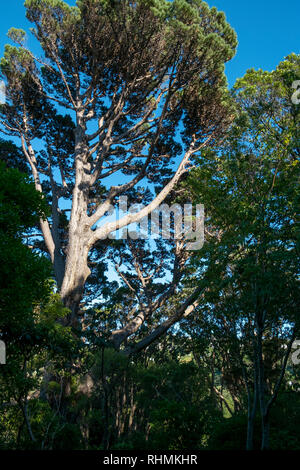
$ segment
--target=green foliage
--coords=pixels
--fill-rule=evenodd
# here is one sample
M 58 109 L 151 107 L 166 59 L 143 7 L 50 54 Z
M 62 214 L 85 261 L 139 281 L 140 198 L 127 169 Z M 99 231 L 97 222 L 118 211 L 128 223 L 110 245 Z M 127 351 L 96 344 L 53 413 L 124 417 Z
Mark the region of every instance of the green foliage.
M 36 191 L 34 185 L 28 177 L 15 169 L 5 167 L 4 163 L 0 162 L 0 202 L 1 206 L 0 221 L 0 230 L 4 232 L 8 235 L 14 237 L 18 236 L 26 230 L 34 226 L 38 221 L 40 217 L 45 217 L 48 211 L 46 204 L 41 194 Z
M 98 357 L 92 370 L 91 377 L 93 384 L 92 392 L 88 401 L 81 400 L 78 411 L 83 415 L 85 409 L 89 409 L 87 420 L 89 427 L 90 447 L 95 448 L 105 448 L 105 441 L 108 430 L 111 449 L 161 449 L 170 450 L 179 449 L 206 448 L 208 444 L 208 439 L 214 428 L 215 422 L 221 415 L 207 389 L 205 378 L 200 370 L 190 361 L 180 361 L 163 358 L 161 364 L 156 363 L 155 358 L 146 367 L 142 360 L 130 361 L 122 354 L 106 349 Z M 107 405 L 108 416 L 104 413 Z
M 245 450 L 245 431 L 247 428 L 247 416 L 244 414 L 237 414 L 232 417 L 225 419 L 220 420 L 216 423 L 214 431 L 210 437 L 208 444 L 208 450 Z M 254 449 L 259 450 L 259 441 L 260 424 L 258 419 L 255 424 L 255 430 Z
M 7 35 L 17 46 L 7 45 L 0 66 L 7 88 L 7 101 L 0 109 L 6 133 L 21 137 L 22 147 L 43 196 L 38 192 L 29 177 L 14 168 L 25 169 L 20 150 L 12 141 L 0 141 L 0 336 L 7 346 L 7 364 L 0 370 L 0 449 L 143 449 L 148 450 L 245 449 L 248 410 L 258 389 L 257 376 L 263 377 L 260 398 L 271 398 L 280 373 L 284 349 L 293 325 L 299 331 L 299 108 L 291 102 L 292 83 L 300 77 L 299 55 L 291 54 L 272 72 L 250 69 L 229 94 L 223 65 L 234 56 L 238 41 L 224 14 L 201 0 L 78 0 L 75 8 L 60 0 L 25 0 L 26 14 L 45 56 L 39 60 L 26 48 L 26 32 L 12 27 Z M 143 338 L 184 301 L 182 291 L 151 316 L 150 308 L 133 341 L 128 334 L 119 352 L 108 346 L 112 331 L 122 327 L 135 310 L 136 297 L 144 309 L 166 290 L 164 280 L 172 255 L 160 243 L 149 255 L 137 241 L 135 248 L 145 272 L 155 271 L 158 276 L 139 293 L 139 271 L 132 274 L 132 254 L 122 242 L 100 243 L 93 252 L 93 270 L 86 299 L 101 293 L 101 306 L 82 309 L 84 320 L 76 330 L 69 326 L 70 313 L 55 290 L 49 259 L 43 256 L 41 243 L 38 250 L 25 243 L 41 219 L 50 219 L 56 247 L 54 254 L 63 265 L 72 234 L 67 214 L 57 206 L 62 197 L 71 201 L 75 182 L 83 175 L 76 205 L 83 193 L 86 213 L 108 194 L 104 184 L 90 181 L 105 161 L 105 170 L 118 168 L 124 177 L 135 175 L 138 181 L 146 179 L 158 190 L 171 175 L 168 163 L 190 147 L 192 141 L 202 149 L 193 160 L 196 166 L 182 187 L 190 197 L 206 206 L 207 239 L 202 251 L 194 253 L 173 291 L 199 284 L 203 289 L 197 308 L 170 335 L 138 355 L 126 356 L 128 343 Z M 270 414 L 270 447 L 274 449 L 299 449 L 299 412 L 298 376 L 290 363 L 288 373 L 292 387 L 284 379 Z M 127 272 L 130 283 L 106 282 L 107 255 Z M 151 192 L 140 187 L 129 190 L 130 200 L 152 200 Z M 254 449 L 260 448 L 260 417 L 257 412 L 254 421 Z M 84 132 L 100 124 L 94 137 Z M 258 331 L 263 344 L 258 355 Z M 38 153 L 30 144 L 39 140 Z M 210 140 L 211 148 L 202 148 L 206 139 Z M 149 150 L 150 165 L 144 165 Z M 43 174 L 41 186 L 36 175 Z M 82 175 L 75 171 L 82 166 Z M 162 101 L 156 99 L 161 91 Z
M 51 295 L 51 266 L 49 260 L 34 252 L 23 243 L 23 237 L 38 221 L 40 217 L 46 217 L 47 207 L 43 197 L 35 189 L 29 178 L 15 169 L 9 169 L 0 161 L 0 330 L 0 339 L 5 341 L 7 352 L 7 364 L 1 367 L 0 384 L 0 401 L 4 411 L 0 427 L 0 445 L 4 448 L 32 446 L 29 442 L 25 423 L 23 422 L 28 396 L 40 387 L 45 362 L 54 356 L 57 364 L 68 358 L 70 350 L 74 349 L 74 339 L 69 328 L 64 328 L 60 322 L 67 315 L 68 310 L 64 308 L 58 295 Z M 33 434 L 35 431 L 35 421 L 41 419 L 47 420 L 47 414 L 41 418 L 33 415 Z M 34 413 L 34 400 L 30 400 L 30 407 Z M 45 430 L 49 423 L 45 420 Z M 4 426 L 5 421 L 8 425 Z
M 300 410 L 300 406 L 299 389 L 296 391 L 286 390 L 280 395 L 272 413 L 271 422 L 271 434 L 270 438 L 271 442 L 270 448 L 274 450 L 299 450 L 300 448 L 299 428 Z
M 239 115 L 222 146 L 203 152 L 199 165 L 188 181 L 199 201 L 205 204 L 209 239 L 201 253 L 194 256 L 194 265 L 202 282 L 208 287 L 202 310 L 210 326 L 199 325 L 199 330 L 212 330 L 211 340 L 220 355 L 219 360 L 223 369 L 223 379 L 231 392 L 247 379 L 248 391 L 248 402 L 251 406 L 255 389 L 260 395 L 260 415 L 265 416 L 265 407 L 272 396 L 272 406 L 276 398 L 275 385 L 279 379 L 284 355 L 283 343 L 288 343 L 299 331 L 299 244 L 300 236 L 298 219 L 300 198 L 299 187 L 300 171 L 299 158 L 299 109 L 291 102 L 292 84 L 295 77 L 300 74 L 300 57 L 293 54 L 285 59 L 272 73 L 251 70 L 235 84 L 234 95 L 239 107 Z M 260 377 L 259 385 L 255 377 Z
M 26 175 L 21 174 L 18 170 L 5 168 L 4 164 L 0 162 L 0 256 L 1 299 L 0 304 L 0 324 L 3 337 L 9 339 L 11 335 L 16 340 L 24 337 L 30 340 L 28 331 L 32 325 L 33 319 L 31 312 L 35 306 L 46 301 L 49 291 L 48 279 L 51 272 L 49 262 L 35 253 L 22 243 L 22 234 L 33 226 L 39 218 L 45 216 L 45 204 L 40 194 L 36 191 Z

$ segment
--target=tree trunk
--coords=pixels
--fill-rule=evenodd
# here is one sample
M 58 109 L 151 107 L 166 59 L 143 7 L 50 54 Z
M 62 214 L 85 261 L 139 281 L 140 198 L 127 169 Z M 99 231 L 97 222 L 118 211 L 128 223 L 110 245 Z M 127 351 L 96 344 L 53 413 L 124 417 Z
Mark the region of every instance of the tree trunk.
M 255 418 L 257 406 L 257 393 L 255 389 L 252 407 L 252 410 L 250 406 L 249 405 L 248 412 L 247 433 L 246 450 L 253 450 L 254 446 L 253 440 L 254 436 L 254 428 Z
M 261 327 L 257 321 L 258 326 L 257 329 L 257 362 L 258 384 L 258 393 L 260 406 L 261 420 L 261 428 L 262 432 L 261 443 L 261 450 L 266 450 L 269 446 L 269 415 L 266 403 L 265 390 L 264 366 L 263 351 L 262 346 L 263 330 L 262 325 Z
M 71 311 L 68 323 L 73 326 L 77 326 L 77 316 L 80 302 L 83 295 L 85 283 L 90 273 L 87 263 L 88 254 L 91 246 L 91 237 L 92 233 L 88 218 L 89 180 L 90 164 L 87 162 L 89 153 L 85 138 L 86 125 L 83 115 L 83 111 L 77 111 L 77 124 L 75 132 L 75 154 L 76 176 L 72 199 L 72 208 L 69 226 L 69 237 L 68 250 L 63 281 L 60 293 L 64 304 Z
M 79 231 L 71 236 L 72 239 L 70 243 L 64 278 L 61 290 L 61 297 L 65 306 L 70 309 L 70 314 L 67 319 L 67 324 L 76 327 L 77 325 L 79 307 L 84 291 L 85 284 L 87 279 L 90 274 L 90 270 L 87 264 L 89 249 L 88 242 L 84 243 L 85 234 L 78 230 Z
M 269 448 L 269 432 L 270 428 L 269 419 L 269 414 L 267 411 L 262 417 L 262 435 L 261 450 L 268 450 Z
M 244 378 L 246 386 L 248 399 L 248 412 L 247 427 L 247 431 L 246 450 L 253 450 L 254 446 L 254 430 L 255 418 L 257 410 L 258 400 L 258 371 L 257 350 L 254 344 L 254 379 L 253 383 L 254 385 L 253 396 L 253 400 L 251 400 L 251 391 L 246 372 L 244 365 L 242 365 Z

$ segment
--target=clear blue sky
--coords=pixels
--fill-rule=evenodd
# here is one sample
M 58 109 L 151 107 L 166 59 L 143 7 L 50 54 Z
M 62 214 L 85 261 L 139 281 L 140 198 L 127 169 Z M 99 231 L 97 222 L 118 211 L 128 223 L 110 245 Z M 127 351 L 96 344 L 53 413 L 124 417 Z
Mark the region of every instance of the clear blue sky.
M 208 4 L 225 12 L 228 21 L 237 32 L 239 43 L 237 55 L 227 66 L 226 70 L 230 86 L 234 84 L 236 78 L 243 76 L 248 68 L 271 70 L 287 55 L 292 52 L 300 53 L 300 0 L 208 0 Z M 4 45 L 7 41 L 6 33 L 11 26 L 18 27 L 28 30 L 30 24 L 26 21 L 23 0 L 10 0 L 1 4 L 0 31 L 0 54 L 3 55 Z M 76 0 L 68 0 L 67 3 L 74 5 Z

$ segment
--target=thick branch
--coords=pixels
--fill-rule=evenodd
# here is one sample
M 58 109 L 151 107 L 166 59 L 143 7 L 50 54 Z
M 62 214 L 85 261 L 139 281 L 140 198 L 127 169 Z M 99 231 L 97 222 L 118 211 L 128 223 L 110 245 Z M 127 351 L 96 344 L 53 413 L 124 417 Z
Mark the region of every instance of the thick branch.
M 185 301 L 179 308 L 176 313 L 171 316 L 156 328 L 155 330 L 142 340 L 137 343 L 137 344 L 126 349 L 125 352 L 128 355 L 136 354 L 147 347 L 160 337 L 166 333 L 169 329 L 169 328 L 182 319 L 185 318 L 193 312 L 200 303 L 199 298 L 200 294 L 203 292 L 203 288 L 204 287 L 200 286 L 194 290 L 194 291 Z

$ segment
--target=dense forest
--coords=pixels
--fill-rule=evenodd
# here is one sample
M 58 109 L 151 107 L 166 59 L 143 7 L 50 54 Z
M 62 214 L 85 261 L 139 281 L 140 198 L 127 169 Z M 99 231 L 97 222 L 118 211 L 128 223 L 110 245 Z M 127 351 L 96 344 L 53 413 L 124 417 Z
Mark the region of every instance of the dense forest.
M 28 47 L 27 32 L 12 27 L 0 66 L 6 95 L 0 109 L 0 339 L 7 358 L 0 366 L 0 450 L 29 450 L 230 450 L 300 450 L 300 374 L 299 259 L 300 55 L 291 52 L 272 72 L 252 68 L 229 89 L 224 66 L 236 54 L 237 36 L 224 15 L 201 0 L 78 0 L 76 8 L 61 0 L 25 0 L 26 15 L 31 24 L 32 47 Z M 187 205 L 204 207 L 204 242 L 196 249 L 188 249 L 190 241 L 177 213 Z M 151 214 L 157 214 L 158 227 L 163 223 L 163 204 L 169 208 L 170 236 L 145 237 Z M 197 215 L 189 214 L 189 228 L 199 232 Z M 132 211 L 122 211 L 118 204 L 125 198 Z M 113 208 L 119 216 L 112 218 Z

